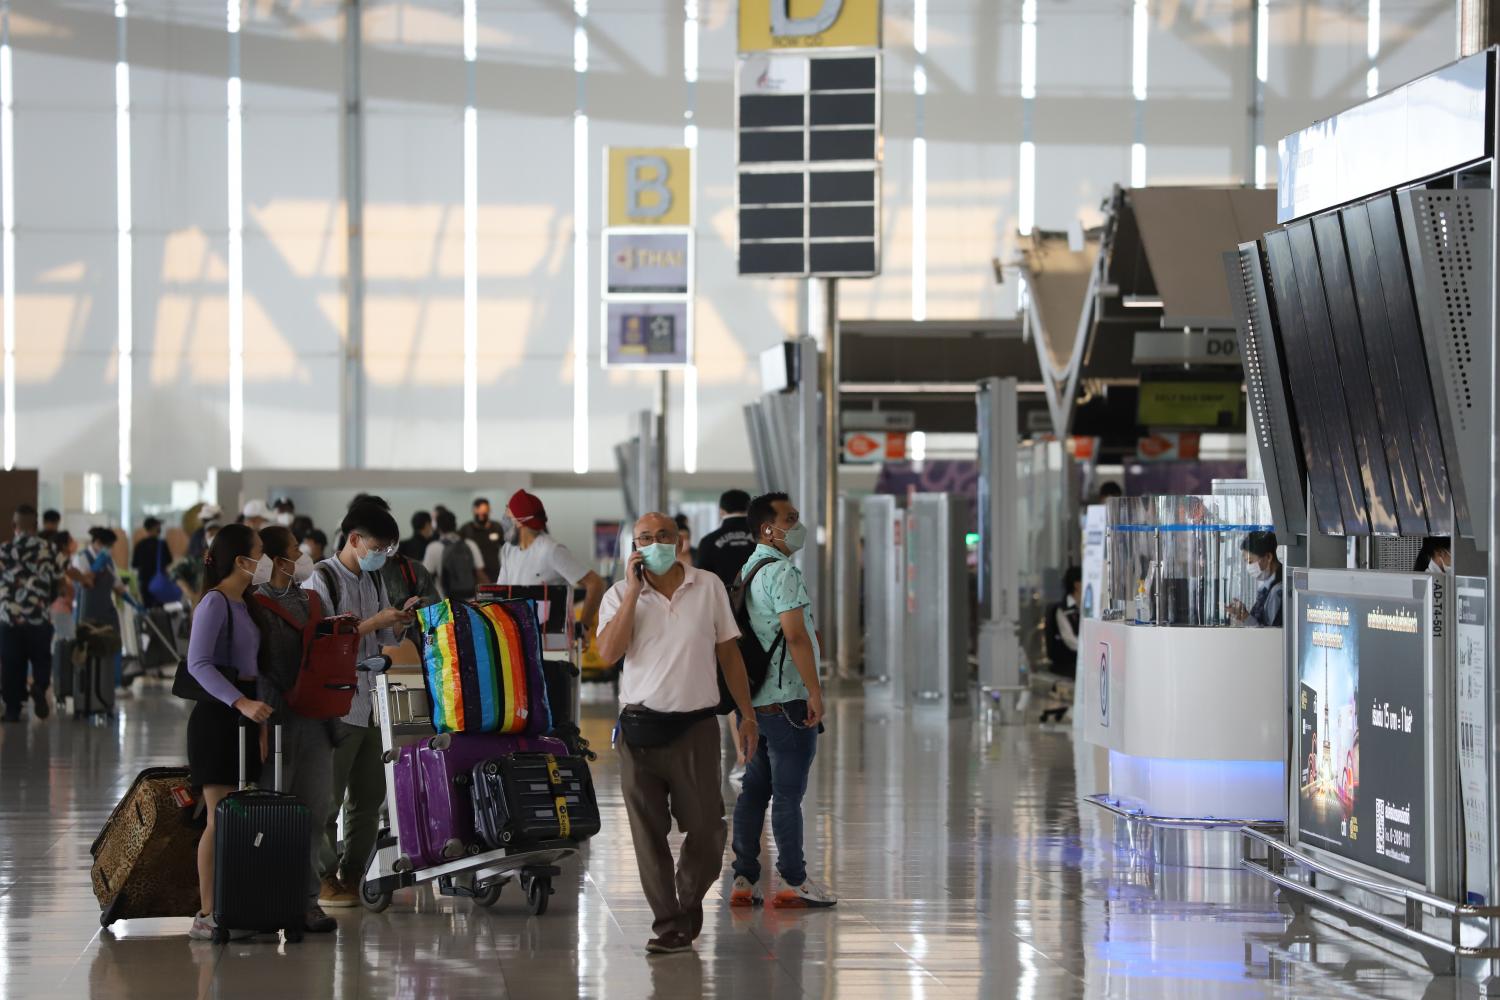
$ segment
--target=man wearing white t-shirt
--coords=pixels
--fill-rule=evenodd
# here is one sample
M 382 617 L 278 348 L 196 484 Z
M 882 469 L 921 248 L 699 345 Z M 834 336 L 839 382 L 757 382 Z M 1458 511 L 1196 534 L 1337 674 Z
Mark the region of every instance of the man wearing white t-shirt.
M 586 592 L 581 619 L 586 628 L 592 626 L 605 590 L 603 582 L 597 572 L 587 569 L 571 552 L 548 533 L 546 511 L 540 499 L 524 490 L 518 490 L 507 502 L 507 513 L 516 526 L 514 538 L 508 535 L 501 552 L 501 566 L 496 583 L 504 585 L 563 585 L 584 588 Z

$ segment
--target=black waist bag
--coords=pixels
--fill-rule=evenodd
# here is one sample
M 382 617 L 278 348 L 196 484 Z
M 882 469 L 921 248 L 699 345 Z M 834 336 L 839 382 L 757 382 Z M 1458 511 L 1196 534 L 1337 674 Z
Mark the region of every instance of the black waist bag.
M 647 749 L 665 746 L 675 741 L 694 725 L 702 720 L 717 717 L 717 708 L 712 708 L 691 712 L 658 712 L 639 706 L 627 706 L 622 712 L 619 719 L 620 733 L 626 745 L 633 749 Z

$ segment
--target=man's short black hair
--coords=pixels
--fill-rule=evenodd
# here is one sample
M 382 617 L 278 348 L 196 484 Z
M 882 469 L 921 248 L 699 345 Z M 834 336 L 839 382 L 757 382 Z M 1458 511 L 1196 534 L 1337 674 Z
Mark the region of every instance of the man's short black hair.
M 414 513 L 411 518 L 411 525 L 415 533 L 420 533 L 420 531 L 432 524 L 433 520 L 431 513 L 424 510 L 419 510 Z
M 1278 540 L 1274 532 L 1262 531 L 1251 531 L 1241 542 L 1241 550 L 1259 558 L 1274 553 L 1278 546 Z
M 143 523 L 143 529 L 148 533 L 161 527 L 162 523 L 158 518 L 152 517 L 147 517 Z
M 435 522 L 437 532 L 444 535 L 456 533 L 458 529 L 456 515 L 450 510 L 443 508 L 438 511 Z
M 1062 590 L 1064 598 L 1071 595 L 1074 586 L 1080 583 L 1082 579 L 1080 567 L 1075 566 L 1070 566 L 1065 572 L 1062 579 Z
M 17 516 L 34 518 L 37 514 L 35 507 L 29 504 L 23 503 L 15 508 L 14 514 Z
M 471 505 L 471 510 L 480 506 L 481 505 L 488 507 L 492 506 L 490 502 L 487 498 L 479 497 L 474 500 Z
M 719 500 L 719 509 L 726 514 L 739 514 L 747 511 L 751 498 L 748 492 L 738 489 L 732 489 L 723 493 Z
M 761 541 L 761 529 L 763 525 L 774 523 L 777 516 L 774 505 L 778 502 L 790 502 L 789 494 L 782 492 L 770 492 L 757 497 L 750 502 L 747 511 L 750 529 L 757 541 Z
M 328 545 L 328 539 L 325 533 L 320 529 L 315 528 L 308 531 L 306 539 L 326 549 Z
M 42 517 L 43 523 L 59 523 L 61 520 L 61 513 L 54 509 L 48 509 L 43 513 Z
M 346 538 L 356 532 L 375 541 L 390 544 L 399 541 L 399 526 L 387 507 L 371 498 L 352 507 L 346 515 L 341 524 L 341 530 Z

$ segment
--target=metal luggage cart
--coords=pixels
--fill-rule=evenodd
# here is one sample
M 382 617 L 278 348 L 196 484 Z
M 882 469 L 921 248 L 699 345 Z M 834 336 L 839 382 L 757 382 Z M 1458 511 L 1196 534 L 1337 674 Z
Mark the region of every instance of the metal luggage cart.
M 477 851 L 433 867 L 417 868 L 400 851 L 399 811 L 395 799 L 395 766 L 401 746 L 429 740 L 437 747 L 445 746 L 451 735 L 434 733 L 429 715 L 421 715 L 422 707 L 427 705 L 426 693 L 393 682 L 388 675 L 389 659 L 382 657 L 359 667 L 374 673 L 375 694 L 372 703 L 381 737 L 386 780 L 386 803 L 387 827 L 381 830 L 360 886 L 360 899 L 365 908 L 378 914 L 390 905 L 395 890 L 436 881 L 441 895 L 472 898 L 479 906 L 492 907 L 499 899 L 504 886 L 518 876 L 531 913 L 539 917 L 546 912 L 553 892 L 552 879 L 562 873 L 557 863 L 579 853 L 577 845 L 567 840 L 532 845 L 520 850 Z

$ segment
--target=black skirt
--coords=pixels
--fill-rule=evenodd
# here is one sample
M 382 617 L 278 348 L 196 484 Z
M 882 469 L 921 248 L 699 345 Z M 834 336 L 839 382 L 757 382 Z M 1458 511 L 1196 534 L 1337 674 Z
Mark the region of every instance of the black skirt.
M 187 751 L 192 783 L 197 789 L 207 785 L 239 787 L 239 739 L 245 741 L 246 755 L 246 782 L 256 782 L 260 775 L 259 727 L 250 723 L 236 710 L 215 699 L 196 702 L 188 723 Z M 246 697 L 255 698 L 255 684 L 251 683 L 238 685 Z

